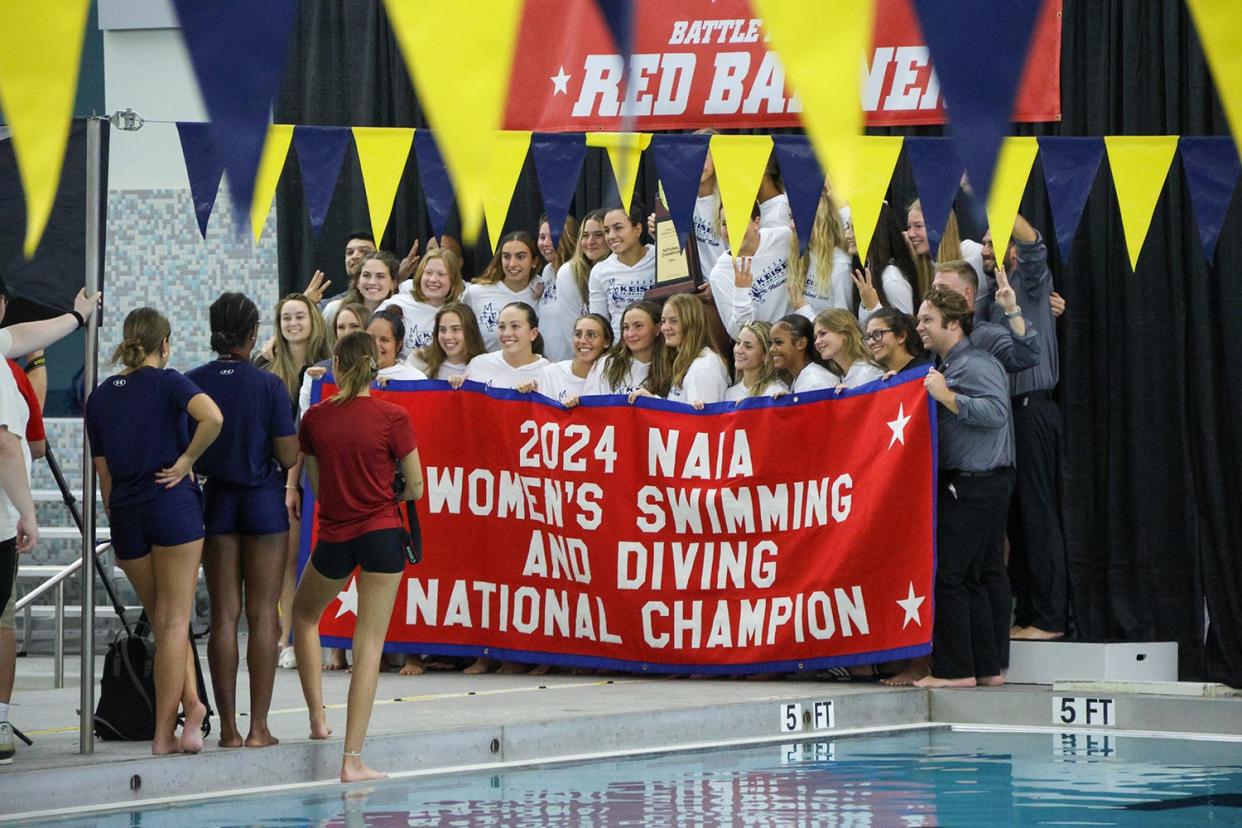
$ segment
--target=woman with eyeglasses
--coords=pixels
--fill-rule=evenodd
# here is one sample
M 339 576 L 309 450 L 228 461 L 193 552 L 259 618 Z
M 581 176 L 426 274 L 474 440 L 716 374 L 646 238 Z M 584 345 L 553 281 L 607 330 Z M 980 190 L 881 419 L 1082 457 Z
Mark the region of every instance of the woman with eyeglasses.
M 869 317 L 864 339 L 873 356 L 891 374 L 928 362 L 927 354 L 916 331 L 913 318 L 893 308 L 881 308 Z

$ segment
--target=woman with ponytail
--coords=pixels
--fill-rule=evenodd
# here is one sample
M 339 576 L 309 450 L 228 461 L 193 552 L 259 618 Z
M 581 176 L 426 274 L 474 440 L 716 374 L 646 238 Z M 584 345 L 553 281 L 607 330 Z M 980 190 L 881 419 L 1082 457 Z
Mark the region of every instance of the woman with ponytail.
M 773 364 L 792 393 L 806 392 L 832 388 L 838 384 L 838 380 L 828 369 L 814 346 L 814 330 L 811 322 L 802 315 L 795 313 L 784 317 L 772 325 L 770 352 Z
M 221 431 L 223 415 L 211 398 L 180 373 L 166 368 L 170 351 L 170 325 L 158 311 L 145 307 L 132 311 L 123 322 L 124 339 L 112 357 L 124 370 L 102 382 L 89 397 L 85 420 L 104 507 L 109 516 L 112 546 L 119 565 L 133 585 L 155 629 L 155 725 L 152 753 L 199 752 L 204 741 L 201 726 L 207 710 L 198 696 L 195 668 L 188 637 L 204 534 L 202 496 L 192 468 Z M 180 740 L 175 734 L 179 705 L 185 715 Z M 192 437 L 189 432 L 189 421 L 196 423 Z
M 211 625 L 208 658 L 216 707 L 221 719 L 220 747 L 260 747 L 277 744 L 267 725 L 276 667 L 279 626 L 277 606 L 290 527 L 284 497 L 285 474 L 298 460 L 297 435 L 284 386 L 276 376 L 249 363 L 258 336 L 259 312 L 254 303 L 242 293 L 223 293 L 210 307 L 211 347 L 219 357 L 186 375 L 211 398 L 224 414 L 224 426 L 217 440 L 202 454 L 194 468 L 205 477 L 205 532 L 203 564 L 210 599 Z M 244 601 L 248 632 L 246 660 L 249 677 L 249 731 L 244 740 L 236 722 L 236 682 L 239 659 L 238 625 Z
M 379 779 L 387 775 L 369 768 L 360 758 L 373 704 L 384 639 L 406 560 L 399 503 L 422 497 L 423 479 L 413 428 L 408 413 L 397 405 L 371 397 L 371 384 L 380 371 L 375 339 L 361 331 L 345 336 L 336 346 L 332 371 L 339 389 L 334 396 L 311 407 L 301 421 L 300 440 L 308 479 L 320 505 L 318 542 L 303 573 L 293 603 L 293 622 L 299 675 L 310 715 L 310 738 L 325 739 L 331 734 L 324 706 L 318 623 L 324 609 L 345 587 L 356 567 L 362 569 L 357 576 L 358 607 L 353 640 L 354 666 L 351 677 L 340 779 L 344 782 Z M 393 484 L 398 469 L 404 478 L 405 488 L 394 497 Z
M 533 307 L 525 302 L 512 302 L 501 308 L 497 323 L 497 335 L 501 350 L 478 356 L 471 360 L 464 374 L 448 379 L 458 389 L 466 379 L 499 388 L 516 389 L 529 383 L 538 381 L 541 371 L 550 363 L 542 356 L 543 344 L 539 329 L 539 319 Z

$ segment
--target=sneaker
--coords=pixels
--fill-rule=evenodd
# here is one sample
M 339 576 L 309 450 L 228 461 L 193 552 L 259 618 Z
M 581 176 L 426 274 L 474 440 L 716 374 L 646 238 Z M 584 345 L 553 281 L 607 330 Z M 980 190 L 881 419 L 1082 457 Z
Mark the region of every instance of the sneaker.
M 292 646 L 286 646 L 279 655 L 278 666 L 282 669 L 296 669 L 297 665 L 295 651 Z
M 15 754 L 15 738 L 13 729 L 11 725 L 8 721 L 0 721 L 0 765 L 8 764 L 12 762 Z

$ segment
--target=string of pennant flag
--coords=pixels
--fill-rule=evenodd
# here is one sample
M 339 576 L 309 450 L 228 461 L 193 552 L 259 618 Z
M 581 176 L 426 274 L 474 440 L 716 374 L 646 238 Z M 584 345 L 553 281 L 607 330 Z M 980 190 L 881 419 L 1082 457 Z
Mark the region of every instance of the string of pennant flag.
M 452 180 L 466 240 L 472 240 L 484 217 L 501 219 L 511 193 L 503 182 L 518 175 L 517 157 L 524 142 L 534 148 L 536 138 L 501 131 L 524 2 L 513 0 L 384 0 L 383 6 L 427 121 L 440 137 L 437 153 L 412 130 L 352 128 L 363 168 L 374 223 L 384 225 L 400 175 L 390 167 L 414 146 L 425 191 L 431 183 L 422 157 L 435 155 L 437 170 Z M 960 0 L 950 15 L 939 0 L 911 0 L 945 99 L 950 102 L 948 139 L 976 191 L 999 220 L 1014 193 L 992 194 L 993 177 L 1026 175 L 1022 162 L 1039 152 L 1066 160 L 1107 152 L 1122 206 L 1131 258 L 1136 260 L 1150 215 L 1150 203 L 1129 204 L 1128 196 L 1149 197 L 1178 147 L 1177 138 L 1104 138 L 1047 151 L 1049 138 L 1034 144 L 1004 137 L 1041 0 Z M 318 149 L 328 167 L 341 146 L 340 134 L 311 137 L 311 128 L 268 124 L 301 4 L 294 0 L 214 0 L 171 0 L 210 122 L 197 131 L 181 131 L 188 162 L 226 170 L 234 204 L 269 203 L 279 165 L 293 144 L 301 164 Z M 828 168 L 836 189 L 868 220 L 876 189 L 887 184 L 886 164 L 900 152 L 900 139 L 863 138 L 862 59 L 873 31 L 874 5 L 856 0 L 823 0 L 819 3 L 750 0 L 802 106 L 801 118 L 814 153 Z M 33 255 L 52 207 L 65 152 L 90 0 L 36 3 L 5 0 L 0 3 L 0 32 L 11 33 L 0 49 L 0 106 L 10 127 L 28 210 L 24 254 Z M 1242 29 L 1236 25 L 1236 0 L 1186 0 L 1235 139 L 1242 134 Z M 636 153 L 674 154 L 677 141 L 621 133 L 583 139 L 608 151 L 626 194 L 637 171 Z M 638 0 L 593 0 L 621 58 L 631 55 Z M 713 136 L 712 157 L 728 166 L 752 161 L 761 152 L 750 136 Z M 736 216 L 750 201 L 748 169 L 737 168 L 734 192 L 722 185 L 726 212 Z M 980 29 L 993 33 L 992 49 L 1008 57 L 979 72 L 974 41 Z M 540 138 L 549 156 L 556 149 L 573 159 L 580 143 Z M 539 180 L 563 167 L 544 160 Z M 980 27 L 961 27 L 962 19 L 984 21 Z M 1213 188 L 1197 168 L 1200 190 Z M 944 151 L 924 149 L 927 158 Z M 684 153 L 700 151 L 687 142 Z
M 588 147 L 603 148 L 617 177 L 617 190 L 627 211 L 634 192 L 641 153 L 653 162 L 683 247 L 688 239 L 705 156 L 711 152 L 727 224 L 738 228 L 747 222 L 762 178 L 773 153 L 779 164 L 800 242 L 806 246 L 826 176 L 806 135 L 721 135 L 609 133 L 540 133 L 501 131 L 491 143 L 493 155 L 479 166 L 483 214 L 493 245 L 504 227 L 513 195 L 529 152 L 553 234 L 559 234 L 578 184 Z M 1101 138 L 1053 137 L 1008 137 L 1001 144 L 985 215 L 995 241 L 1005 246 L 1038 155 L 1062 257 L 1068 257 L 1089 194 L 1105 156 L 1115 190 L 1131 265 L 1137 262 L 1175 155 L 1179 155 L 1205 256 L 1210 261 L 1242 169 L 1233 140 L 1226 136 L 1108 136 Z M 398 186 L 412 151 L 434 235 L 442 236 L 456 199 L 450 177 L 431 130 L 406 128 L 333 127 L 274 124 L 268 127 L 248 218 L 256 242 L 260 236 L 290 151 L 297 157 L 310 226 L 317 235 L 322 229 L 351 139 L 356 149 L 374 238 L 384 238 Z M 854 141 L 850 206 L 859 249 L 867 250 L 899 156 L 905 152 L 929 231 L 935 236 L 946 224 L 965 170 L 949 138 L 863 135 Z M 179 122 L 178 127 L 198 225 L 204 238 L 224 170 L 214 156 L 207 123 Z

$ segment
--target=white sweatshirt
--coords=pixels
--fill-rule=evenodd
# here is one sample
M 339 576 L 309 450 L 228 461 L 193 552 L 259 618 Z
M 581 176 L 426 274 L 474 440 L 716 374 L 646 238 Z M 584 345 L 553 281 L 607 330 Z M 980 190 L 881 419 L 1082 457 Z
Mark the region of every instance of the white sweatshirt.
M 749 291 L 736 290 L 731 255 L 722 255 L 709 275 L 713 296 L 727 331 L 733 339 L 737 338 L 742 326 L 753 321 L 774 322 L 793 311 L 787 287 L 790 267 L 789 257 L 792 232 L 788 227 L 759 229 L 759 244 L 752 258 L 751 269 L 754 280 Z
M 629 304 L 641 300 L 655 284 L 656 269 L 654 245 L 645 245 L 643 257 L 632 267 L 622 264 L 615 253 L 592 267 L 589 283 L 589 305 L 591 312 L 599 313 L 611 320 L 615 339 L 619 340 L 621 331 L 621 318 L 625 309 Z
M 416 349 L 424 347 L 431 343 L 435 335 L 434 325 L 438 307 L 417 300 L 406 290 L 391 297 L 380 304 L 378 310 L 394 307 L 401 311 L 405 328 L 405 337 L 402 351 L 408 355 Z
M 502 281 L 492 284 L 472 283 L 467 286 L 463 300 L 475 313 L 485 346 L 491 352 L 499 349 L 497 330 L 499 313 L 507 305 L 513 302 L 525 302 L 533 307 L 537 305 L 533 289 L 536 280 L 532 279 L 524 289 L 515 293 Z
M 471 360 L 466 370 L 467 379 L 485 384 L 492 387 L 515 389 L 529 382 L 537 381 L 543 368 L 549 364 L 545 358 L 541 357 L 526 365 L 514 369 L 505 360 L 502 352 L 493 352 L 478 356 Z
M 586 380 L 581 396 L 596 395 L 628 394 L 639 389 L 647 378 L 650 368 L 650 363 L 644 363 L 635 358 L 630 360 L 630 367 L 620 385 L 613 386 L 609 383 L 605 373 L 610 358 L 605 357 L 600 359 L 596 362 Z
M 724 400 L 736 402 L 751 397 L 750 390 L 740 381 L 727 389 Z M 775 396 L 789 393 L 789 386 L 779 379 L 774 379 L 764 388 L 759 396 Z
M 564 360 L 557 362 L 550 363 L 544 367 L 539 377 L 537 391 L 544 396 L 562 403 L 569 399 L 582 396 L 588 378 L 579 378 L 572 370 L 573 360 Z
M 688 369 L 681 385 L 672 387 L 667 396 L 668 400 L 690 403 L 711 403 L 723 401 L 729 382 L 727 368 L 719 355 L 709 348 L 704 348 L 691 364 Z
M 826 368 L 816 363 L 809 363 L 801 371 L 791 387 L 792 393 L 798 393 L 833 388 L 840 384 L 839 378 Z

